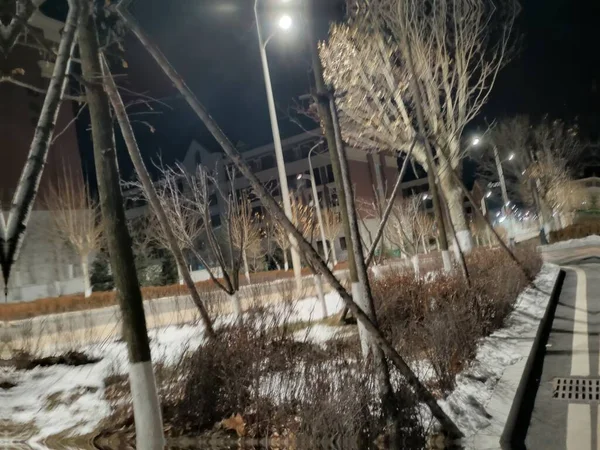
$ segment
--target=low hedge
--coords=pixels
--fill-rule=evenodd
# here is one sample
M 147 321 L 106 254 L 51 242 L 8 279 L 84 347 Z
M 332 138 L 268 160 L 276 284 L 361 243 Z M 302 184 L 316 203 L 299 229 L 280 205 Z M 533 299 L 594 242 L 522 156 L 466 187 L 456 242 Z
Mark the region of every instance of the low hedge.
M 574 224 L 560 230 L 552 231 L 550 234 L 550 242 L 553 243 L 567 240 L 584 238 L 593 235 L 600 235 L 600 220 L 588 220 Z

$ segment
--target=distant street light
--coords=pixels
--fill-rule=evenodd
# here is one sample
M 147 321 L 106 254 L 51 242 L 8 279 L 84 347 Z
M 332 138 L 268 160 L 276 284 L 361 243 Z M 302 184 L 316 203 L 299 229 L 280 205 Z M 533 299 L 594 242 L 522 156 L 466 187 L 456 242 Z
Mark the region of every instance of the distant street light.
M 490 198 L 492 194 L 492 192 L 490 191 L 488 191 L 485 196 L 486 198 Z
M 473 146 L 477 146 L 481 143 L 481 139 L 479 137 L 475 137 L 474 139 L 473 137 L 472 144 Z
M 291 222 L 293 220 L 292 211 L 284 159 L 279 128 L 277 118 L 266 50 L 266 47 L 270 40 L 277 32 L 273 32 L 266 40 L 263 37 L 263 32 L 258 11 L 258 6 L 259 0 L 255 0 L 254 7 L 255 18 L 261 58 L 269 112 L 278 172 L 279 182 L 284 210 L 287 217 Z M 292 265 L 297 289 L 300 290 L 302 286 L 301 262 L 296 239 L 290 232 L 289 239 L 291 243 Z M 279 21 L 279 28 L 285 30 L 290 28 L 292 24 L 292 18 L 288 15 L 283 15 Z
M 508 158 L 509 161 L 512 161 L 514 159 L 515 155 L 514 153 L 511 153 Z

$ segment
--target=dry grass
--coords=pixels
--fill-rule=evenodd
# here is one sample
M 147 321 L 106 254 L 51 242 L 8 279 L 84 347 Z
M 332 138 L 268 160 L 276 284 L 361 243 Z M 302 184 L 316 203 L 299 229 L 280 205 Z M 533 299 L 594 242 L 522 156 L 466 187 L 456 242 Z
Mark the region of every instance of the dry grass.
M 578 239 L 593 235 L 600 235 L 600 220 L 587 219 L 587 220 L 574 224 L 560 230 L 550 232 L 550 243 L 574 239 Z
M 455 273 L 450 275 L 439 273 L 434 282 L 427 282 L 406 272 L 390 273 L 373 281 L 372 286 L 380 324 L 384 332 L 401 354 L 412 360 L 426 360 L 433 369 L 435 377 L 434 388 L 441 393 L 451 390 L 454 386 L 455 377 L 473 357 L 479 339 L 502 327 L 518 295 L 528 285 L 528 279 L 515 263 L 501 249 L 489 250 L 480 249 L 473 252 L 467 259 L 472 287 L 467 286 L 463 278 Z M 529 273 L 536 274 L 542 265 L 538 253 L 519 249 L 517 256 Z

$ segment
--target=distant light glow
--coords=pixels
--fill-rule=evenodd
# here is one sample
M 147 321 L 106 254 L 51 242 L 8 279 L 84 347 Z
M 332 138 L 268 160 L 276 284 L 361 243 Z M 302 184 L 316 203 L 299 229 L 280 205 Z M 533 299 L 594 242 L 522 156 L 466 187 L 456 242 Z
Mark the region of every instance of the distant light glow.
M 292 25 L 292 20 L 291 16 L 287 15 L 283 15 L 279 20 L 278 24 L 280 28 L 284 30 L 288 30 Z
M 508 160 L 510 161 L 514 159 L 515 155 L 514 153 L 511 153 L 509 156 Z
M 297 176 L 297 180 L 301 180 L 303 178 L 303 174 L 298 174 Z
M 481 139 L 479 137 L 475 137 L 474 139 L 473 137 L 472 144 L 473 146 L 477 146 L 481 143 Z
M 485 196 L 486 198 L 490 198 L 492 194 L 492 192 L 490 191 L 488 191 Z
M 422 200 L 427 200 L 429 199 L 429 195 L 428 194 L 424 194 L 422 198 L 424 199 Z

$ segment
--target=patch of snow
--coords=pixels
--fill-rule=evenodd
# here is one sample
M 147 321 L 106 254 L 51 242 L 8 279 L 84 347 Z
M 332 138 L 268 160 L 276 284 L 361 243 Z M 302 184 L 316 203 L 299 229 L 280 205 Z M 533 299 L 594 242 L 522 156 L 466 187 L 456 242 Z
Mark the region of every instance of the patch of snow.
M 468 438 L 475 442 L 477 434 L 489 434 L 491 427 L 497 428 L 497 421 L 506 420 L 516 389 L 512 392 L 500 392 L 508 385 L 517 386 L 523 370 L 511 370 L 519 365 L 524 365 L 528 357 L 541 320 L 545 313 L 551 292 L 557 279 L 560 269 L 556 265 L 545 264 L 534 282 L 535 287 L 528 287 L 518 297 L 514 310 L 507 319 L 506 326 L 486 338 L 479 344 L 475 359 L 466 370 L 457 376 L 455 389 L 445 400 L 440 402 L 441 406 Z M 505 380 L 504 374 L 509 374 L 518 380 Z M 482 448 L 477 446 L 472 447 L 467 444 L 467 448 Z M 502 397 L 501 402 L 496 401 L 498 396 Z
M 35 435 L 28 442 L 34 445 L 49 436 L 68 431 L 79 436 L 91 432 L 111 413 L 110 405 L 104 398 L 104 379 L 111 375 L 127 373 L 128 367 L 127 349 L 124 342 L 112 341 L 88 345 L 80 350 L 89 355 L 102 359 L 97 363 L 78 367 L 66 366 L 39 367 L 29 371 L 8 370 L 8 378 L 17 385 L 2 395 L 2 418 L 17 424 L 32 424 Z M 186 352 L 196 350 L 205 339 L 203 325 L 170 326 L 149 331 L 153 363 L 175 364 Z M 322 309 L 316 296 L 288 304 L 274 304 L 270 308 L 273 317 L 291 323 L 303 321 L 317 321 L 323 319 Z M 332 337 L 333 332 L 323 325 L 317 325 L 310 332 L 310 338 L 316 341 L 324 341 Z M 327 310 L 334 314 L 341 310 L 343 302 L 337 293 L 330 293 L 325 296 L 327 304 Z M 236 320 L 232 314 L 219 317 L 214 324 L 217 329 Z
M 600 246 L 600 236 L 596 235 L 592 235 L 584 238 L 578 239 L 573 239 L 565 241 L 561 241 L 554 244 L 545 245 L 539 248 L 543 251 L 549 251 L 566 249 L 571 248 L 575 248 L 583 246 Z

